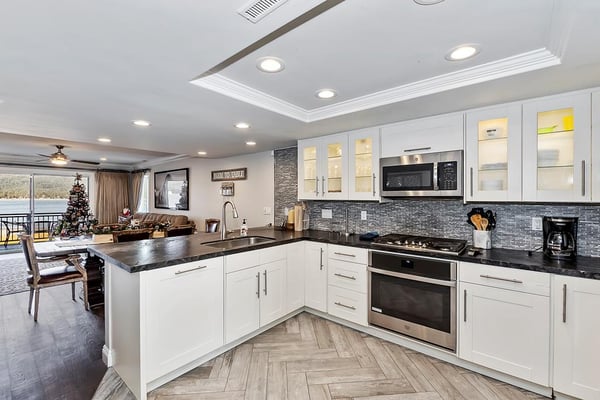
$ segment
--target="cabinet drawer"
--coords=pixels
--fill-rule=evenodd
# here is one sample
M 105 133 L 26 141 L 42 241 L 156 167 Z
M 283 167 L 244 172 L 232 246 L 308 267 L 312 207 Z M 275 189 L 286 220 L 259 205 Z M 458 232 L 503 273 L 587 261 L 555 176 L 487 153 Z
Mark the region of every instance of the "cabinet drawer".
M 352 262 L 366 265 L 368 262 L 368 250 L 360 248 L 351 247 L 347 246 L 333 245 L 329 244 L 328 247 L 328 258 Z
M 179 264 L 163 268 L 155 269 L 141 272 L 148 282 L 160 282 L 168 279 L 186 275 L 195 275 L 204 271 L 223 267 L 223 257 L 216 257 L 214 258 L 206 259 L 202 260 Z
M 333 286 L 329 286 L 328 295 L 328 313 L 331 315 L 359 324 L 367 327 L 367 295 L 363 293 L 359 293 L 354 291 Z
M 546 273 L 508 268 L 465 262 L 461 262 L 459 269 L 459 280 L 462 282 L 467 282 L 528 293 L 549 296 L 550 292 L 550 274 Z
M 226 273 L 234 272 L 240 270 L 280 260 L 286 259 L 286 252 L 284 244 L 263 249 L 243 252 L 225 256 L 225 269 Z
M 328 284 L 339 287 L 356 291 L 362 293 L 367 293 L 367 271 L 366 264 L 357 264 L 350 262 L 331 259 L 328 265 Z
M 278 245 L 280 246 L 275 246 L 259 250 L 259 263 L 260 265 L 280 260 L 286 259 L 287 255 L 286 254 L 286 249 L 285 245 Z

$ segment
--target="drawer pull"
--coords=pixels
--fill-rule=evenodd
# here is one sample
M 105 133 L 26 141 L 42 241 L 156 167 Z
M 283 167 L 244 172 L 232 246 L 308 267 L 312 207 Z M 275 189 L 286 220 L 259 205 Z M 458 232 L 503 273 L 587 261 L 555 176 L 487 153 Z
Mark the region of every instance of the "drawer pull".
M 496 280 L 509 282 L 514 283 L 522 284 L 523 282 L 523 281 L 515 279 L 511 279 L 505 278 L 496 277 L 488 275 L 480 275 L 481 278 L 491 279 Z
M 207 268 L 207 266 L 200 266 L 198 267 L 193 268 L 186 270 L 180 270 L 175 272 L 175 276 L 176 275 L 182 274 L 199 270 Z
M 356 255 L 352 254 L 338 252 L 334 252 L 335 255 L 350 257 L 356 257 Z
M 567 311 L 566 313 L 567 299 L 567 286 L 565 283 L 563 286 L 563 304 L 562 317 L 563 323 L 566 323 Z
M 424 147 L 408 149 L 405 149 L 402 151 L 407 152 L 413 152 L 417 151 L 430 150 L 431 148 L 429 145 L 428 147 Z
M 352 280 L 356 280 L 356 277 L 352 276 L 344 275 L 345 274 L 334 273 L 334 275 L 339 277 Z
M 357 309 L 353 306 L 349 306 L 339 302 L 335 302 L 334 304 L 348 309 L 355 310 Z

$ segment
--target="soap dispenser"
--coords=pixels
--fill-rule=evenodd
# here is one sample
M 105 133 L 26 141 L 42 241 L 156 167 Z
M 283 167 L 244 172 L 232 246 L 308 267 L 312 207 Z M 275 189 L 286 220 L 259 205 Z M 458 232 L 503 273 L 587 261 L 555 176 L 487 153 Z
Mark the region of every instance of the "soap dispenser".
M 248 227 L 246 222 L 246 218 L 245 220 L 244 218 L 240 228 L 240 235 L 242 236 L 246 236 L 248 232 Z

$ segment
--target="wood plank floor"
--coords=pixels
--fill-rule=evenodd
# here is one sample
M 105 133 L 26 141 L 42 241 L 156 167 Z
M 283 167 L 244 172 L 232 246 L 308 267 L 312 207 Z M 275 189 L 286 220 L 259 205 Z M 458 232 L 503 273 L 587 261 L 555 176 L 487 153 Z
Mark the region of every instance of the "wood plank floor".
M 545 398 L 430 357 L 342 326 L 307 313 L 302 313 L 243 344 L 225 353 L 169 383 L 149 393 L 150 400 L 233 399 L 320 400 L 341 399 L 380 400 L 430 400 L 461 399 L 528 400 Z M 127 398 L 121 390 L 116 398 Z
M 37 324 L 27 312 L 29 292 L 0 296 L 0 399 L 24 400 L 41 399 L 53 400 L 58 399 L 73 400 L 90 399 L 107 370 L 101 359 L 101 350 L 104 343 L 104 320 L 101 310 L 86 312 L 81 301 L 73 302 L 71 298 L 71 288 L 69 284 L 55 287 L 42 289 L 40 293 L 40 309 Z

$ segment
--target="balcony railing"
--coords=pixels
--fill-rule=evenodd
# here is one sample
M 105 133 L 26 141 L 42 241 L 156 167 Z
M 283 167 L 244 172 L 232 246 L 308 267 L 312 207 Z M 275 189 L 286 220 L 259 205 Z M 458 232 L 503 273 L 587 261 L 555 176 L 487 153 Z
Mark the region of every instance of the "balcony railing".
M 25 214 L 0 214 L 0 244 L 3 244 L 5 248 L 10 244 L 18 244 L 18 235 L 25 233 L 33 235 L 35 241 L 47 241 L 51 236 L 52 230 L 63 213 L 39 213 L 31 214 L 23 213 Z

